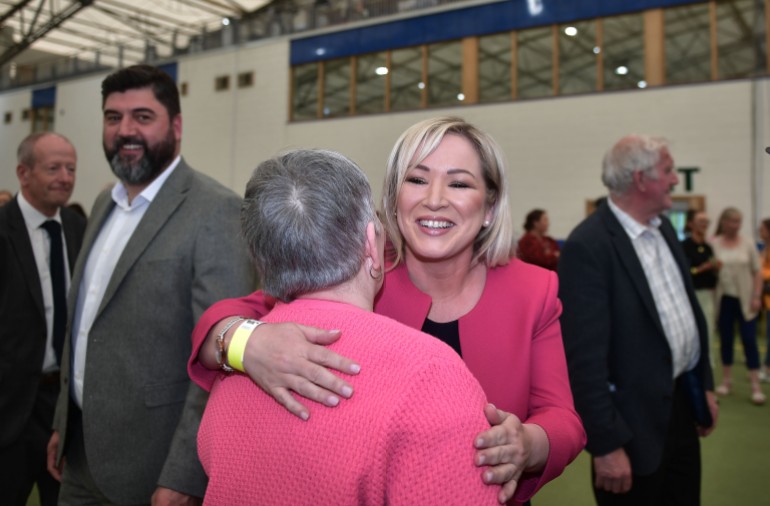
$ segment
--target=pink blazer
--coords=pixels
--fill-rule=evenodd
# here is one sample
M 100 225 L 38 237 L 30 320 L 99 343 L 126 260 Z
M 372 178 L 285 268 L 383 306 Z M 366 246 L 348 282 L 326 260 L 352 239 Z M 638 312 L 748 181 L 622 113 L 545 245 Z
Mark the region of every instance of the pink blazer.
M 480 382 L 489 400 L 499 408 L 514 414 L 524 422 L 540 425 L 548 435 L 550 446 L 549 461 L 541 474 L 525 476 L 518 486 L 515 499 L 524 502 L 546 483 L 559 475 L 584 447 L 586 438 L 581 421 L 574 408 L 568 377 L 559 321 L 561 304 L 557 297 L 558 281 L 554 272 L 513 259 L 509 264 L 488 270 L 484 292 L 473 310 L 458 320 L 462 354 L 467 366 Z M 412 284 L 404 264 L 388 273 L 375 306 L 376 312 L 393 318 L 413 328 L 421 328 L 430 308 L 431 299 Z
M 551 446 L 546 468 L 541 473 L 525 475 L 518 485 L 514 501 L 526 501 L 545 484 L 557 477 L 585 446 L 586 438 L 580 419 L 575 411 L 569 383 L 559 321 L 561 304 L 557 297 L 558 281 L 554 272 L 513 259 L 508 265 L 488 270 L 485 288 L 481 298 L 474 309 L 458 321 L 463 360 L 482 386 L 490 402 L 520 418 L 522 422 L 537 424 L 545 430 Z M 383 289 L 375 303 L 376 312 L 393 318 L 411 327 L 420 329 L 429 311 L 431 299 L 412 284 L 404 264 L 387 273 Z M 197 362 L 197 353 L 210 328 L 222 319 L 235 314 L 257 318 L 265 314 L 271 305 L 262 292 L 256 292 L 246 297 L 222 301 L 214 305 L 203 315 L 193 334 L 193 351 L 189 365 L 190 375 L 200 386 L 208 390 L 219 372 L 207 369 Z

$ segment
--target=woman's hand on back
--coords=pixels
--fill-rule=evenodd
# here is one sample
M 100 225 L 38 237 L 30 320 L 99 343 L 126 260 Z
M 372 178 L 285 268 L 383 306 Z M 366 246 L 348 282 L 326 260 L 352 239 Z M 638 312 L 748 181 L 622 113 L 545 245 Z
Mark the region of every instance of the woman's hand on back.
M 537 471 L 543 468 L 547 459 L 549 447 L 545 431 L 536 424 L 523 424 L 517 416 L 498 409 L 491 403 L 484 408 L 485 415 L 492 427 L 477 436 L 474 443 L 476 449 L 475 462 L 476 466 L 489 466 L 482 476 L 485 483 L 502 485 L 498 500 L 502 505 L 512 498 L 524 471 Z
M 292 392 L 300 396 L 331 407 L 338 405 L 342 398 L 349 398 L 353 393 L 353 388 L 349 383 L 329 370 L 333 369 L 348 374 L 357 374 L 361 369 L 357 363 L 330 350 L 325 346 L 336 341 L 342 334 L 337 330 L 327 330 L 291 323 L 272 323 L 259 326 L 248 341 L 243 362 L 246 372 L 259 387 L 271 396 L 293 414 L 305 420 L 309 419 L 310 414 L 306 406 L 295 397 Z

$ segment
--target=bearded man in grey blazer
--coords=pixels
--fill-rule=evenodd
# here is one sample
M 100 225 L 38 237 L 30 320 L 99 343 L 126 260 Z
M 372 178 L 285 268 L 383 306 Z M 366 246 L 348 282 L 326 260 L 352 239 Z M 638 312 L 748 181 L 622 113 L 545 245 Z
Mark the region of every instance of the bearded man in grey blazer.
M 104 152 L 119 182 L 96 199 L 75 270 L 69 300 L 68 329 L 61 369 L 62 380 L 48 455 L 49 470 L 62 480 L 59 504 L 198 504 L 205 491 L 206 477 L 196 455 L 197 430 L 206 399 L 204 392 L 189 381 L 186 368 L 191 349 L 190 332 L 201 313 L 216 300 L 250 293 L 257 283 L 239 232 L 239 198 L 225 187 L 189 167 L 180 156 L 182 121 L 177 86 L 171 77 L 157 68 L 141 65 L 120 69 L 102 82 Z

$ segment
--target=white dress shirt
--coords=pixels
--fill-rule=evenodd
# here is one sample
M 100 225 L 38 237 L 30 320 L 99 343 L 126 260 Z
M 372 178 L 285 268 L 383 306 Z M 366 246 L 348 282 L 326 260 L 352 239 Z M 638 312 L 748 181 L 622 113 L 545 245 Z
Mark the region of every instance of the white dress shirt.
M 53 318 L 54 312 L 52 283 L 50 271 L 50 238 L 47 231 L 40 226 L 47 220 L 55 220 L 61 225 L 62 223 L 59 208 L 53 217 L 49 217 L 38 211 L 24 197 L 20 191 L 16 197 L 25 223 L 34 255 L 42 290 L 46 322 L 46 345 L 44 358 L 41 371 L 45 374 L 59 370 L 53 345 Z M 69 289 L 70 280 L 69 263 L 67 254 L 66 241 L 62 227 L 62 241 L 64 252 L 66 290 Z
M 115 268 L 128 242 L 141 221 L 151 203 L 178 164 L 181 157 L 177 157 L 168 168 L 164 171 L 129 204 L 127 190 L 120 181 L 112 188 L 112 198 L 116 204 L 102 226 L 88 255 L 83 276 L 78 291 L 73 324 L 73 355 L 72 394 L 77 405 L 82 408 L 84 377 L 85 372 L 88 336 Z
M 639 223 L 615 204 L 611 198 L 607 198 L 610 208 L 621 224 L 630 239 L 645 274 L 658 314 L 672 353 L 673 373 L 674 378 L 696 366 L 700 356 L 700 345 L 695 317 L 687 294 L 680 270 L 669 247 L 659 229 L 661 222 L 660 218 L 655 217 L 646 225 Z

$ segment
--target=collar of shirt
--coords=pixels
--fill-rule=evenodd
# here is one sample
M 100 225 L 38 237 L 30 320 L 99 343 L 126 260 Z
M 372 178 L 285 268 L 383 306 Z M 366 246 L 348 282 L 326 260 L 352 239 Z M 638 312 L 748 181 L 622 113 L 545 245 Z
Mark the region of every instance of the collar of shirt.
M 632 241 L 642 235 L 646 231 L 651 231 L 651 229 L 658 229 L 661 224 L 661 219 L 657 216 L 650 220 L 647 225 L 641 224 L 615 204 L 611 196 L 607 200 L 610 209 L 618 220 L 625 231 Z
M 17 195 L 17 199 L 21 212 L 26 224 L 29 229 L 38 229 L 45 221 L 53 219 L 61 224 L 60 208 L 57 208 L 55 215 L 51 217 L 45 215 L 33 207 L 24 197 L 20 190 Z
M 178 165 L 181 159 L 181 154 L 173 160 L 171 164 L 136 197 L 132 203 L 129 203 L 127 191 L 124 184 L 120 181 L 114 185 L 111 195 L 116 205 L 127 211 L 138 206 L 151 203 L 166 181 Z

